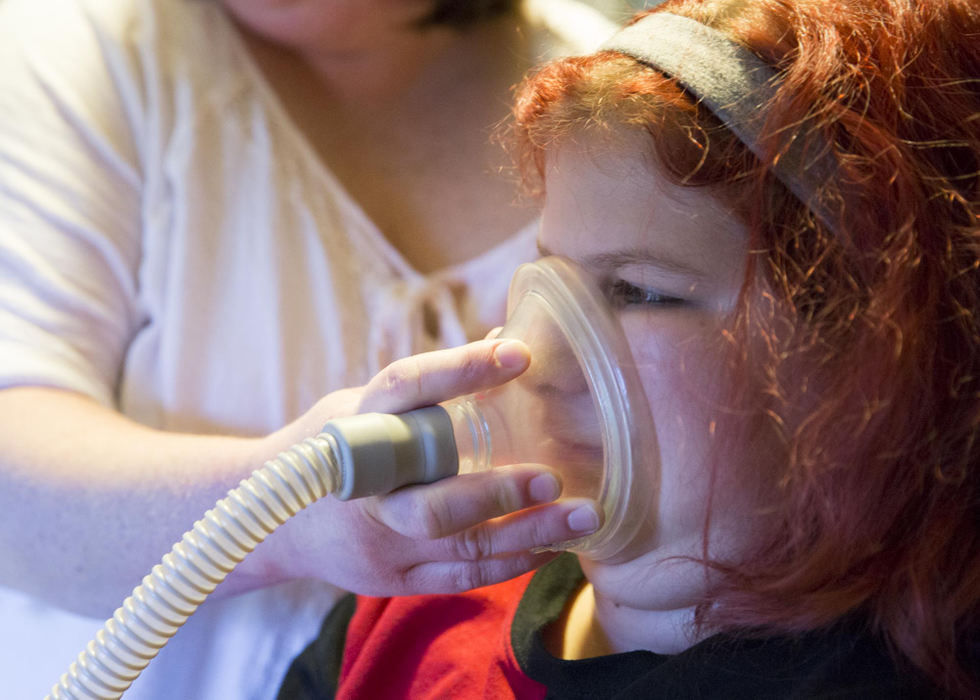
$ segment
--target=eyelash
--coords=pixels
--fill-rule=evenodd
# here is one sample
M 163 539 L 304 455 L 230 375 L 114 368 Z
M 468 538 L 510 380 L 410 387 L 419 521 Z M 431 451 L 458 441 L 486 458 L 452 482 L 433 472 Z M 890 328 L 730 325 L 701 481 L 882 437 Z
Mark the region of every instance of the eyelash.
M 659 306 L 673 306 L 684 303 L 683 299 L 662 294 L 650 289 L 639 287 L 623 280 L 616 280 L 610 284 L 608 288 L 607 297 L 614 307 L 621 308 L 650 305 Z

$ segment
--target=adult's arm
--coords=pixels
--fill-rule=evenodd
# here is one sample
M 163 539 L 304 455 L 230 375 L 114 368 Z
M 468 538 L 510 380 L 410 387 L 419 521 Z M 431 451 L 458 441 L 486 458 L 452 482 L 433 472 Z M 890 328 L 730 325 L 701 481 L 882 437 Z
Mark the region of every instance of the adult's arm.
M 384 371 L 366 388 L 331 393 L 293 424 L 264 438 L 237 438 L 175 434 L 148 429 L 74 392 L 34 387 L 0 390 L 0 583 L 25 590 L 61 606 L 87 614 L 108 615 L 171 546 L 217 500 L 271 456 L 318 430 L 327 419 L 362 410 L 401 411 L 501 382 L 521 372 L 526 364 L 518 347 L 516 362 L 502 364 L 494 352 L 504 341 L 490 340 L 399 361 Z M 527 550 L 583 534 L 569 527 L 570 512 L 590 504 L 569 500 L 500 517 L 556 498 L 559 486 L 543 467 L 523 466 L 445 480 L 436 484 L 403 489 L 387 497 L 341 502 L 328 496 L 289 521 L 247 558 L 214 595 L 224 595 L 295 578 L 318 578 L 358 592 L 382 595 L 456 591 L 509 578 L 544 562 L 550 555 Z
M 142 210 L 144 149 L 143 131 L 153 120 L 139 68 L 139 42 L 119 43 L 117 36 L 128 36 L 124 19 L 114 17 L 111 3 L 78 4 L 62 0 L 0 0 L 0 388 L 0 584 L 21 589 L 63 606 L 100 616 L 111 612 L 147 570 L 204 511 L 266 459 L 317 430 L 327 418 L 352 412 L 362 405 L 360 390 L 332 393 L 295 424 L 264 438 L 209 437 L 161 432 L 135 423 L 116 412 L 118 378 L 132 337 L 149 321 L 137 293 L 143 252 L 139 233 L 149 213 Z M 275 534 L 241 565 L 219 595 L 307 575 L 368 593 L 449 590 L 502 577 L 534 562 L 528 553 L 483 559 L 480 553 L 557 540 L 522 516 L 471 530 L 468 525 L 527 503 L 528 471 L 460 479 L 448 492 L 445 484 L 363 504 L 320 503 Z M 401 410 L 429 401 L 425 381 L 391 381 L 391 377 L 411 377 L 420 366 L 415 359 L 366 390 L 365 408 Z M 491 380 L 495 365 L 468 360 L 472 348 L 435 359 L 460 386 Z M 458 529 L 468 534 L 454 538 L 437 537 Z

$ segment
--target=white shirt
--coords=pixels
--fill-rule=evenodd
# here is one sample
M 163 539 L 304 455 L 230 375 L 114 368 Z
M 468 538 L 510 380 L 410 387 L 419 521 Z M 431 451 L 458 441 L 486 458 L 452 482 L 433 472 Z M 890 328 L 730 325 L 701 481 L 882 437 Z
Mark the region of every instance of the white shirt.
M 0 386 L 43 385 L 75 390 L 154 428 L 204 433 L 263 434 L 288 423 L 330 390 L 363 383 L 393 358 L 463 342 L 502 322 L 507 285 L 516 264 L 534 257 L 534 224 L 478 258 L 427 276 L 419 273 L 395 250 L 317 157 L 245 51 L 240 37 L 217 3 L 197 0 L 1 0 L 0 5 Z M 272 698 L 290 661 L 316 633 L 335 596 L 331 588 L 314 582 L 298 582 L 204 604 L 133 685 L 126 698 Z M 0 590 L 0 692 L 11 699 L 42 697 L 104 622 L 65 613 L 13 591 Z M 541 28 L 541 57 L 591 50 L 614 29 L 607 19 L 573 0 L 538 0 L 530 8 Z M 426 331 L 425 314 L 435 318 L 436 332 Z

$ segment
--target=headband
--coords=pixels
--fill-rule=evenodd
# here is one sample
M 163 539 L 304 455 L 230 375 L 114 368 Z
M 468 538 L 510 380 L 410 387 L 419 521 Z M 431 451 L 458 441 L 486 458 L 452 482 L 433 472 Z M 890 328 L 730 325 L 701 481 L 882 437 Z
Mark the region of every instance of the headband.
M 709 109 L 762 161 L 766 163 L 762 129 L 766 105 L 777 94 L 780 78 L 778 72 L 746 48 L 732 41 L 719 31 L 687 17 L 662 12 L 647 15 L 616 33 L 602 45 L 601 49 L 621 52 L 671 77 Z M 826 183 L 835 179 L 836 163 L 828 144 L 816 152 L 804 151 L 804 144 L 796 138 L 798 132 L 789 134 L 781 154 L 770 163 L 773 174 L 831 230 L 837 230 L 837 218 L 823 196 Z

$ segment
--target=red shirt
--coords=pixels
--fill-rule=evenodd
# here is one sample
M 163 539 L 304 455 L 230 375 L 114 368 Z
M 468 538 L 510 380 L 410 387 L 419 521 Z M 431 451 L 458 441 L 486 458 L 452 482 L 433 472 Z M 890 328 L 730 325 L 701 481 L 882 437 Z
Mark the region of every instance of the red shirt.
M 557 618 L 583 579 L 576 557 L 564 553 L 534 574 L 465 594 L 388 599 L 360 598 L 345 597 L 325 621 L 321 635 L 295 661 L 283 683 L 278 700 L 316 700 L 358 697 L 373 700 L 392 698 L 543 698 L 547 687 L 550 697 L 574 700 L 661 698 L 672 700 L 729 700 L 736 697 L 757 700 L 786 700 L 802 698 L 931 698 L 943 696 L 937 689 L 896 662 L 863 617 L 855 615 L 825 629 L 795 635 L 764 637 L 718 634 L 676 655 L 661 655 L 641 650 L 573 661 L 553 657 L 543 644 L 542 631 Z
M 511 625 L 517 607 L 533 574 L 527 574 L 514 580 L 461 594 L 394 598 L 358 597 L 356 610 L 348 628 L 337 698 L 479 698 L 544 698 L 546 687 L 526 677 L 517 663 L 511 643 Z

